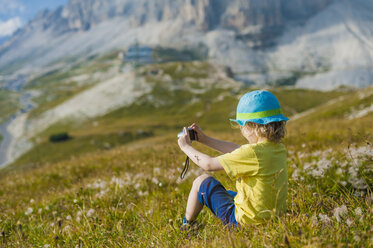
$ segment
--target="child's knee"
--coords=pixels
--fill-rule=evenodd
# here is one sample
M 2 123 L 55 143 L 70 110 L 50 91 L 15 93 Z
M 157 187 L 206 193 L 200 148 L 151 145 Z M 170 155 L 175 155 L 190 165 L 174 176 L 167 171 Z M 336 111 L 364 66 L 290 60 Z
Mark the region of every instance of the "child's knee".
M 212 176 L 208 175 L 209 174 L 203 174 L 199 176 L 194 180 L 193 184 L 193 188 L 194 188 L 198 191 L 200 186 L 204 180 Z

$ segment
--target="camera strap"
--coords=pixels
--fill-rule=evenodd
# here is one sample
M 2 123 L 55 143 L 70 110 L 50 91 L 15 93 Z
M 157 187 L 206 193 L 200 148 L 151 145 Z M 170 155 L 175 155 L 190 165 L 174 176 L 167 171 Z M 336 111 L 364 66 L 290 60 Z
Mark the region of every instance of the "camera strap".
M 188 170 L 189 166 L 189 160 L 190 160 L 188 156 L 186 156 L 186 158 L 183 170 L 182 171 L 180 177 L 180 179 L 184 179 L 185 176 Z

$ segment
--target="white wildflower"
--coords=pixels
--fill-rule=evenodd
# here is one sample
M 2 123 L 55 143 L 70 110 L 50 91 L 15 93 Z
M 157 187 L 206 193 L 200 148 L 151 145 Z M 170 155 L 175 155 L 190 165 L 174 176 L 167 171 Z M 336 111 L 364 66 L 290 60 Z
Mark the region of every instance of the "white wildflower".
M 304 158 L 309 156 L 305 153 L 299 152 L 298 155 L 299 158 Z
M 76 221 L 78 222 L 82 221 L 81 220 L 82 211 L 78 211 L 76 215 Z
M 333 213 L 335 218 L 336 218 L 337 222 L 340 222 L 341 221 L 341 217 L 342 217 L 348 214 L 347 207 L 344 205 L 340 206 L 342 207 L 338 207 L 334 209 Z
M 152 181 L 154 184 L 158 184 L 159 182 L 157 178 L 155 176 L 154 178 L 153 176 Z
M 349 172 L 350 177 L 355 178 L 358 176 L 358 168 L 354 167 L 349 167 L 348 170 L 348 174 Z
M 348 179 L 348 182 L 352 184 L 355 189 L 360 189 L 360 190 L 368 188 L 368 186 L 364 179 L 360 178 L 352 177 Z M 358 197 L 361 195 L 357 192 L 356 192 L 355 191 L 354 196 L 355 194 L 356 193 L 357 198 Z
M 355 213 L 357 216 L 361 216 L 362 214 L 362 209 L 359 207 L 355 209 Z
M 71 215 L 67 215 L 69 216 L 66 216 L 66 220 L 72 220 L 72 219 Z
M 322 153 L 323 152 L 319 150 L 312 153 L 313 158 L 314 157 L 321 157 Z
M 56 226 L 55 225 L 55 223 L 53 222 L 49 225 L 52 227 Z
M 38 214 L 41 214 L 42 212 L 42 208 L 39 208 L 38 210 Z
M 154 168 L 154 173 L 159 174 L 161 173 L 161 169 L 157 167 Z
M 92 217 L 94 215 L 95 211 L 94 209 L 89 209 L 87 213 L 87 217 Z
M 349 163 L 345 160 L 339 164 L 341 168 L 347 167 L 345 166 Z
M 324 173 L 324 171 L 322 169 L 318 168 L 316 169 L 315 169 L 311 171 L 311 175 L 317 178 L 319 177 L 323 177 Z
M 151 209 L 147 211 L 146 215 L 152 215 L 153 211 L 153 209 Z
M 347 219 L 346 222 L 347 225 L 350 226 L 353 224 L 353 221 L 349 219 Z
M 141 183 L 138 183 L 134 185 L 134 187 L 136 190 L 139 189 L 141 185 L 139 184 Z
M 345 152 L 350 153 L 353 158 L 363 158 L 367 156 L 371 156 L 372 152 L 372 149 L 368 146 L 363 146 L 359 147 L 350 147 L 345 149 Z
M 111 181 L 112 184 L 114 184 L 120 188 L 123 188 L 125 184 L 125 183 L 122 179 L 114 177 L 113 177 Z
M 103 189 L 101 190 L 100 191 L 100 192 L 95 195 L 99 198 L 101 198 L 110 190 L 108 189 Z
M 75 199 L 74 198 L 73 203 L 77 203 L 78 201 L 79 200 Z
M 159 182 L 158 186 L 161 187 L 163 186 L 163 183 L 161 182 Z
M 307 162 L 308 163 L 305 163 L 303 167 L 304 171 L 305 171 L 309 170 L 312 166 L 312 164 Z
M 306 144 L 304 142 L 301 146 L 303 147 L 301 148 L 305 148 L 306 146 Z
M 326 170 L 330 168 L 331 166 L 331 161 L 325 158 L 321 158 L 317 163 L 317 167 L 322 170 Z
M 342 186 L 346 186 L 347 184 L 347 182 L 345 181 L 340 181 L 340 183 Z
M 355 234 L 354 239 L 356 242 L 360 242 L 361 240 L 361 239 L 357 234 L 356 236 Z
M 30 204 L 33 204 L 35 202 L 34 199 L 30 199 Z
M 70 231 L 71 228 L 70 225 L 66 225 L 63 229 L 64 232 L 66 232 Z
M 135 206 L 135 204 L 131 203 L 127 205 L 126 208 L 126 209 L 131 210 L 133 210 Z
M 50 245 L 49 244 L 45 244 L 44 247 L 45 248 L 50 248 Z
M 138 190 L 138 195 L 141 196 L 147 196 L 149 193 L 146 191 L 144 192 L 140 190 L 139 192 Z
M 106 182 L 101 180 L 102 179 L 99 179 L 94 182 L 94 183 L 86 185 L 88 186 L 88 188 L 98 189 L 102 189 L 106 188 Z
M 331 222 L 330 218 L 326 215 L 320 213 L 319 216 L 320 221 L 324 224 L 329 224 Z
M 49 210 L 50 209 L 48 205 L 47 207 L 46 205 L 45 210 Z
M 336 171 L 337 176 L 338 175 L 342 175 L 343 174 L 343 170 L 340 168 L 339 167 Z
M 25 215 L 29 215 L 33 212 L 33 208 L 29 207 L 25 212 Z
M 299 169 L 295 169 L 292 174 L 292 179 L 295 181 L 299 179 L 299 175 L 300 171 Z

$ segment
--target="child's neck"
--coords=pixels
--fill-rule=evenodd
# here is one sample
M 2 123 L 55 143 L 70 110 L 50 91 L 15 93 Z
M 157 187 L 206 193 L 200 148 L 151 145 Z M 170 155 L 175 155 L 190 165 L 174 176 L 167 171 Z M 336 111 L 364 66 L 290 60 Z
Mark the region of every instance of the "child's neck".
M 251 135 L 253 136 L 248 137 L 249 144 L 255 144 L 264 142 L 268 141 L 268 139 L 264 137 L 259 137 L 255 135 Z

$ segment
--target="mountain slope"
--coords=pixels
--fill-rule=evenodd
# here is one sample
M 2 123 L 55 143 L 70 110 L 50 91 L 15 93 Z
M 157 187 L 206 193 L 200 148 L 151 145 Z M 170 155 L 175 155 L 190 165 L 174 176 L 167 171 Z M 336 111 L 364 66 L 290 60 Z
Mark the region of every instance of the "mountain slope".
M 295 24 L 305 23 L 314 15 L 327 8 L 332 1 L 328 0 L 308 1 L 303 0 L 281 1 L 266 1 L 240 0 L 228 1 L 216 0 L 180 1 L 160 0 L 149 2 L 144 0 L 140 1 L 128 0 L 107 1 L 95 0 L 75 0 L 69 2 L 66 6 L 53 11 L 43 11 L 25 27 L 17 32 L 9 41 L 0 48 L 0 70 L 4 75 L 15 71 L 28 74 L 36 70 L 50 66 L 54 63 L 74 60 L 94 54 L 102 54 L 114 48 L 125 48 L 137 41 L 144 44 L 183 47 L 195 47 L 202 43 L 210 49 L 209 56 L 214 61 L 228 65 L 236 72 L 262 72 L 267 70 L 267 65 L 265 48 L 275 46 L 275 38 L 281 35 L 284 29 L 288 28 Z M 63 67 L 68 62 L 59 64 Z
M 356 0 L 358 1 L 338 1 L 311 19 L 302 27 L 291 30 L 279 39 L 277 48 L 271 55 L 272 67 L 281 71 L 302 71 L 305 75 L 296 83 L 300 87 L 328 90 L 338 87 L 340 85 L 346 85 L 354 87 L 365 87 L 373 83 L 373 27 L 372 23 L 373 19 L 373 4 L 366 1 Z
M 338 1 L 325 0 L 311 1 L 300 0 L 288 1 L 265 1 L 239 0 L 229 1 L 215 0 L 181 1 L 159 0 L 150 2 L 143 0 L 139 1 L 129 0 L 106 1 L 96 0 L 75 0 L 54 11 L 43 11 L 24 28 L 20 30 L 0 48 L 0 72 L 5 75 L 14 72 L 27 74 L 51 67 L 64 67 L 74 61 L 96 54 L 103 54 L 113 49 L 125 49 L 136 42 L 149 45 L 182 48 L 196 48 L 203 44 L 208 48 L 208 56 L 211 61 L 231 67 L 237 77 L 251 84 L 296 84 L 300 87 L 328 90 L 343 85 L 358 87 L 364 87 L 372 83 L 373 47 L 372 43 L 373 3 L 362 0 L 354 1 L 350 0 Z

